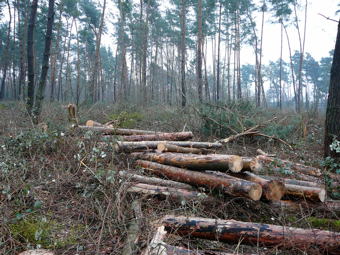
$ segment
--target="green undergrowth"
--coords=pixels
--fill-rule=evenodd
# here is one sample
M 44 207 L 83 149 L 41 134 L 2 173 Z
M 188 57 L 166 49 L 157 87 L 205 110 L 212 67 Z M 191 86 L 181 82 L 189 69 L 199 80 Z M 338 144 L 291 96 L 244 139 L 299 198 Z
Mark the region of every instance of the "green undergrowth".
M 328 230 L 338 232 L 340 232 L 340 220 L 324 218 L 312 217 L 308 217 L 303 219 L 299 219 L 295 216 L 288 216 L 284 219 L 290 223 L 295 226 L 297 227 L 301 227 L 301 223 L 304 227 L 306 224 L 312 228 L 315 228 L 324 230 Z

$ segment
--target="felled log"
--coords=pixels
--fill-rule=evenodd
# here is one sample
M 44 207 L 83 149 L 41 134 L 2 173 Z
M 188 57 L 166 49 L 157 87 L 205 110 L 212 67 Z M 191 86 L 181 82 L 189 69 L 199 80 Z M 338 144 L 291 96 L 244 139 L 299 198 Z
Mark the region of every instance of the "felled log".
M 158 163 L 142 160 L 137 160 L 136 165 L 141 167 L 158 175 L 165 176 L 170 179 L 198 186 L 203 186 L 214 189 L 218 188 L 231 195 L 236 196 L 240 196 L 249 198 L 253 200 L 259 200 L 262 194 L 262 189 L 260 185 L 255 183 L 239 179 L 233 178 L 224 178 L 205 173 L 197 172 L 192 171 L 171 166 L 163 165 Z
M 209 154 L 207 155 L 187 154 L 179 153 L 136 153 L 132 154 L 137 158 L 157 162 L 163 164 L 169 165 L 191 169 L 196 170 L 212 170 L 225 171 L 240 172 L 243 167 L 243 162 L 241 157 L 234 155 Z
M 188 236 L 212 240 L 217 240 L 225 242 L 247 244 L 283 248 L 298 248 L 306 251 L 316 249 L 322 253 L 337 254 L 340 249 L 340 233 L 315 229 L 306 229 L 259 223 L 244 222 L 233 220 L 220 220 L 194 217 L 176 216 L 169 215 L 160 220 L 159 224 L 164 225 L 167 232 L 175 233 L 181 236 Z
M 149 244 L 146 248 L 142 253 L 142 255 L 167 255 L 166 250 L 167 249 L 163 246 L 165 243 L 163 241 L 167 233 L 165 230 L 164 226 L 159 226 L 161 227 L 158 227 L 154 235 Z
M 190 190 L 176 188 L 160 186 L 153 185 L 141 183 L 135 184 L 131 183 L 129 189 L 128 187 L 127 192 L 134 193 L 140 193 L 150 195 L 162 195 L 168 197 L 184 199 L 191 200 L 195 199 L 196 200 L 203 200 L 207 198 L 206 194 Z
M 166 253 L 163 254 L 170 255 L 235 255 L 235 253 L 228 253 L 215 251 L 207 250 L 208 251 L 200 250 L 192 250 L 182 247 L 175 246 L 164 243 L 163 243 L 159 245 L 159 246 L 163 247 Z M 242 253 L 242 255 L 256 255 L 254 254 L 248 254 Z M 155 255 L 160 255 L 160 253 L 156 253 Z
M 96 133 L 107 135 L 141 135 L 154 134 L 158 134 L 156 133 L 158 132 L 145 130 L 131 129 L 116 128 L 104 126 L 81 126 L 81 125 L 76 128 L 79 128 L 80 130 L 91 131 L 92 131 Z
M 262 178 L 269 180 L 278 180 L 282 181 L 286 184 L 291 184 L 295 185 L 311 187 L 323 188 L 326 186 L 323 184 L 321 184 L 317 182 L 306 181 L 293 179 L 287 178 L 282 178 L 273 176 L 269 176 L 261 175 Z
M 87 120 L 85 126 L 92 127 L 103 127 L 107 125 L 105 125 L 100 123 L 92 120 L 88 120 L 88 122 Z
M 199 142 L 183 141 L 145 141 L 141 142 L 118 142 L 115 146 L 115 150 L 119 152 L 127 152 L 140 151 L 152 149 L 156 149 L 158 144 L 161 143 L 166 143 L 175 145 L 183 147 L 198 148 L 213 149 L 217 149 L 222 147 L 222 144 L 218 143 Z
M 249 181 L 257 183 L 261 185 L 263 190 L 263 197 L 267 200 L 271 201 L 272 200 L 280 200 L 283 196 L 285 193 L 285 186 L 283 182 L 276 180 L 267 180 L 255 174 L 248 171 L 246 171 L 241 173 L 234 175 L 240 178 L 245 179 Z
M 306 185 L 307 182 L 295 180 L 287 179 L 280 179 L 284 182 L 285 188 L 285 195 L 303 198 L 303 199 L 307 199 L 313 201 L 319 201 L 324 202 L 326 198 L 326 191 L 324 187 L 322 187 L 309 183 L 311 185 L 307 186 Z M 264 178 L 269 180 L 274 178 L 266 176 L 264 176 Z M 304 185 L 299 185 L 298 183 L 302 184 Z M 292 184 L 295 183 L 297 184 Z
M 340 213 L 340 201 L 332 200 L 328 200 L 322 203 L 314 203 L 307 201 L 296 201 L 286 200 L 283 200 L 279 201 L 272 201 L 271 204 L 273 206 L 281 209 L 285 209 L 289 211 L 300 211 L 301 207 L 303 209 L 310 209 L 323 211 L 325 212 Z
M 139 135 L 135 135 L 125 136 L 121 138 L 125 141 L 157 141 L 161 140 L 176 141 L 183 141 L 192 139 L 193 135 L 193 133 L 191 132 L 175 132 L 173 133 L 161 133 L 153 134 Z
M 210 152 L 210 153 L 212 152 L 208 150 L 203 148 L 200 149 L 198 148 L 183 147 L 172 144 L 166 142 L 162 142 L 157 145 L 157 152 L 161 153 L 166 152 L 186 153 L 197 154 L 206 154 Z
M 242 157 L 243 165 L 243 169 L 241 170 L 246 171 L 258 172 L 262 169 L 262 165 L 260 161 L 255 157 Z
M 293 162 L 286 160 L 279 159 L 266 156 L 262 155 L 257 155 L 258 159 L 263 162 L 268 164 L 269 163 L 290 169 L 301 173 L 319 177 L 320 176 L 322 175 L 321 170 L 317 168 Z
M 160 178 L 144 176 L 129 173 L 125 171 L 119 171 L 119 175 L 124 178 L 129 182 L 133 182 L 149 184 L 159 186 L 163 186 L 175 188 L 190 190 L 194 190 L 192 186 L 184 183 L 172 181 L 173 180 L 165 180 Z

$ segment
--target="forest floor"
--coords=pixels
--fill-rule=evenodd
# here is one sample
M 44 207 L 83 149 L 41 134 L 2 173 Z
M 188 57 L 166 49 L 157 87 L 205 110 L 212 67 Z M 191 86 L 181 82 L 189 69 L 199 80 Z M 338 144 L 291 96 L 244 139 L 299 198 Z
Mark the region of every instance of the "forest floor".
M 170 214 L 238 220 L 307 228 L 318 228 L 340 232 L 339 214 L 331 212 L 303 209 L 293 213 L 275 208 L 265 202 L 259 201 L 255 202 L 245 198 L 223 197 L 216 203 L 193 201 L 177 201 L 162 197 L 151 197 L 127 193 L 126 188 L 115 174 L 120 170 L 141 171 L 133 168 L 133 162 L 127 155 L 115 153 L 112 146 L 115 137 L 103 147 L 100 137 L 92 134 L 79 135 L 69 129 L 66 106 L 56 103 L 44 106 L 42 117 L 43 124 L 34 128 L 27 114 L 23 103 L 13 102 L 0 103 L 0 254 L 16 254 L 26 249 L 40 247 L 52 250 L 57 254 L 122 254 L 128 227 L 135 214 L 130 204 L 137 199 L 142 203 L 142 221 L 141 234 L 137 246 L 137 255 L 146 247 L 154 232 L 150 223 L 165 215 Z M 141 109 L 131 106 L 127 108 L 97 104 L 91 107 L 79 107 L 79 122 L 84 123 L 90 119 L 103 123 L 115 119 L 118 126 L 169 132 L 188 130 L 194 132 L 194 141 L 213 141 L 233 135 L 232 130 L 239 132 L 276 116 L 278 120 L 262 128 L 263 133 L 276 136 L 290 144 L 294 150 L 275 140 L 262 137 L 242 137 L 224 146 L 223 153 L 255 157 L 257 148 L 276 155 L 280 158 L 322 168 L 325 163 L 322 156 L 324 119 L 306 114 L 300 115 L 288 111 L 283 113 L 275 110 L 256 110 L 249 102 L 237 105 L 221 106 L 208 105 L 199 108 L 189 107 L 184 110 L 173 107 L 157 106 Z M 307 254 L 297 249 L 286 251 L 275 248 L 263 248 L 236 244 L 232 245 L 214 241 L 191 240 L 170 235 L 168 243 L 199 250 L 218 250 L 239 254 L 247 253 L 262 254 Z M 322 221 L 315 221 L 315 219 L 331 219 Z

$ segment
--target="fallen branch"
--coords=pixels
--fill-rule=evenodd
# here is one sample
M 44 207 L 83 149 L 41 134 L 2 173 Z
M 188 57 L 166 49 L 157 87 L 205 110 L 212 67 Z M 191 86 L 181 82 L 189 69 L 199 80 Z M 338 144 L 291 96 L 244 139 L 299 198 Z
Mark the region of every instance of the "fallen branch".
M 265 246 L 283 248 L 295 248 L 308 251 L 315 249 L 322 253 L 337 254 L 340 249 L 340 233 L 315 229 L 306 229 L 259 223 L 245 222 L 230 220 L 220 220 L 204 218 L 179 216 L 177 217 L 170 215 L 160 220 L 158 223 L 165 226 L 166 231 L 182 236 L 188 236 L 219 241 L 237 243 Z
M 104 126 L 78 126 L 77 128 L 81 130 L 87 131 L 91 131 L 96 133 L 110 135 L 142 135 L 153 134 L 157 134 L 157 132 L 153 131 L 144 130 L 134 129 L 130 129 L 116 128 Z
M 135 165 L 142 167 L 147 170 L 153 173 L 161 176 L 165 176 L 170 179 L 187 183 L 192 185 L 199 186 L 204 186 L 213 189 L 221 189 L 225 192 L 231 195 L 236 196 L 240 196 L 249 198 L 253 200 L 259 200 L 262 194 L 262 189 L 260 185 L 255 183 L 239 179 L 233 178 L 226 178 L 220 177 L 205 173 L 197 172 L 192 171 L 170 166 L 164 165 L 158 163 L 142 160 L 138 160 Z
M 166 142 L 162 142 L 157 145 L 157 152 L 161 153 L 166 152 L 186 153 L 197 154 L 206 154 L 211 153 L 211 151 L 203 148 L 199 149 L 200 148 L 195 148 L 183 147 L 172 144 Z

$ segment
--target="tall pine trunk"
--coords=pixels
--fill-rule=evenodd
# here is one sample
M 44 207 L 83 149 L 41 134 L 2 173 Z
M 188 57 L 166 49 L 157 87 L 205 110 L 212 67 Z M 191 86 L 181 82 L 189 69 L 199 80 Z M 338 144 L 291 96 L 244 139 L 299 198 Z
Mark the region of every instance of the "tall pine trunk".
M 185 43 L 186 37 L 186 0 L 181 0 L 180 22 L 181 24 L 181 41 L 180 43 L 181 59 L 181 103 L 182 107 L 185 107 L 186 105 L 187 100 L 186 95 L 185 66 L 186 62 L 186 41 Z

